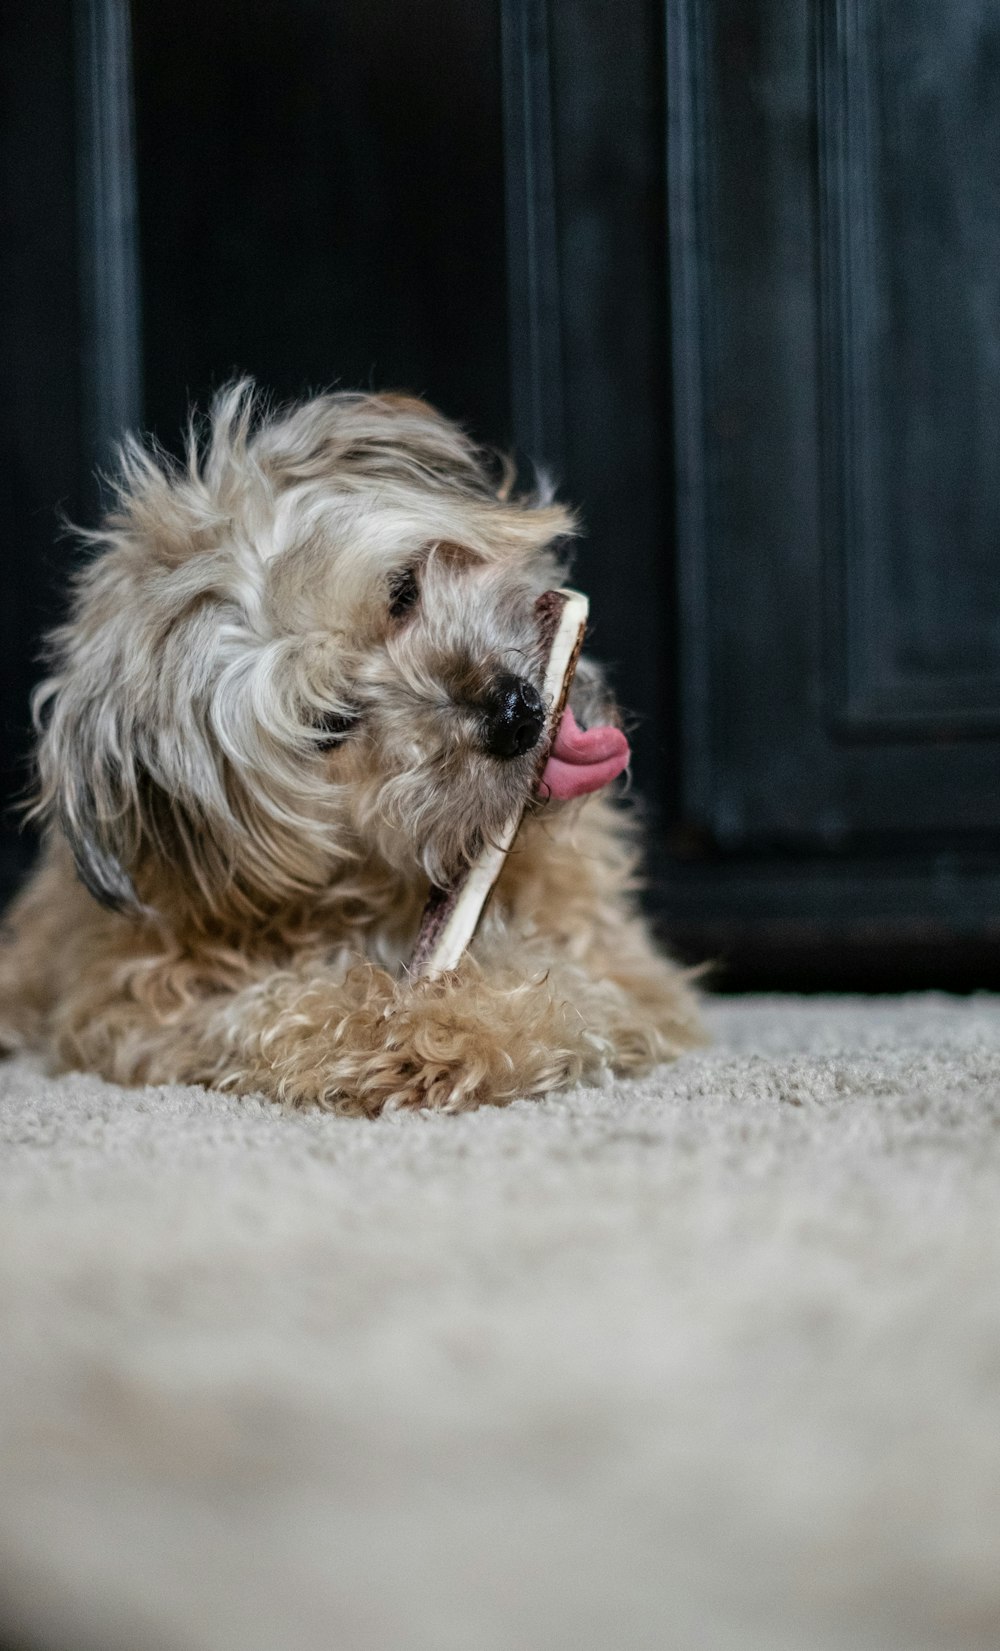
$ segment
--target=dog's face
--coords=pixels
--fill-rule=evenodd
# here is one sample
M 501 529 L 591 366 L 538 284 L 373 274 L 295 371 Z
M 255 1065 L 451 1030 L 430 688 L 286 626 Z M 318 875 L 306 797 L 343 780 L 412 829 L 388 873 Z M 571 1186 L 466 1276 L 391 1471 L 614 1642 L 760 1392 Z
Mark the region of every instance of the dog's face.
M 79 581 L 73 617 L 52 640 L 57 674 L 40 690 L 42 807 L 60 820 L 90 891 L 110 906 L 169 905 L 264 914 L 338 880 L 359 898 L 378 876 L 445 882 L 494 834 L 533 785 L 543 721 L 536 599 L 561 578 L 552 543 L 573 530 L 566 512 L 543 499 L 510 499 L 464 435 L 424 404 L 404 398 L 338 395 L 319 398 L 271 422 L 256 420 L 246 388 L 236 387 L 216 404 L 207 442 L 181 470 L 133 445 L 125 453 L 119 507 L 97 539 L 98 553 Z

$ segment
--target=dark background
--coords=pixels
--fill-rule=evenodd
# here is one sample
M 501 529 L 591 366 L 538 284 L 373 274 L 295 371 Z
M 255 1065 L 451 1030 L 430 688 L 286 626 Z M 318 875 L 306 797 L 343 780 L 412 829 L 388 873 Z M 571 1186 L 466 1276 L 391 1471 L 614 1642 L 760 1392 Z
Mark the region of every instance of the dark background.
M 485 439 L 547 463 L 589 528 L 574 577 L 593 597 L 593 643 L 636 716 L 636 778 L 651 817 L 651 902 L 682 953 L 718 959 L 720 985 L 1000 985 L 1000 482 L 996 460 L 1000 355 L 1000 22 L 988 0 L 620 0 L 427 0 L 420 6 L 229 0 L 34 0 L 0 22 L 0 349 L 0 786 L 11 800 L 26 781 L 28 693 L 38 674 L 38 641 L 78 554 L 58 515 L 92 522 L 100 504 L 94 473 L 123 427 L 137 422 L 174 447 L 188 409 L 234 372 L 250 372 L 280 398 L 327 386 L 404 387 L 426 395 Z M 0 838 L 0 898 L 25 867 L 33 845 L 9 814 Z

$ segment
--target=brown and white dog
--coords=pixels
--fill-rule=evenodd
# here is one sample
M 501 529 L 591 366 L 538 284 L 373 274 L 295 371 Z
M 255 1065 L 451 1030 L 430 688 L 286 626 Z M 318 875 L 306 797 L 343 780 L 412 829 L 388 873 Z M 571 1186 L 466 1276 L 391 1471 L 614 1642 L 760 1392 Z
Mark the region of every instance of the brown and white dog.
M 405 968 L 430 884 L 452 880 L 535 786 L 541 674 L 534 602 L 562 578 L 555 547 L 574 529 L 568 512 L 544 496 L 514 497 L 487 457 L 426 404 L 406 397 L 334 393 L 266 418 L 244 383 L 221 394 L 202 440 L 192 434 L 184 467 L 130 440 L 123 451 L 117 508 L 92 538 L 95 553 L 77 582 L 70 620 L 51 638 L 52 677 L 39 689 L 38 813 L 48 827 L 40 865 L 11 910 L 0 954 L 0 1047 L 42 1050 L 53 1069 L 84 1068 L 126 1083 L 190 1081 L 358 1114 L 407 1105 L 459 1109 L 541 1093 L 606 1071 L 636 1072 L 700 1040 L 695 998 L 680 971 L 656 951 L 633 905 L 633 851 L 625 817 L 595 785 L 613 713 L 596 667 L 582 660 L 544 801 L 533 800 L 478 934 L 460 967 L 434 980 L 413 980 Z

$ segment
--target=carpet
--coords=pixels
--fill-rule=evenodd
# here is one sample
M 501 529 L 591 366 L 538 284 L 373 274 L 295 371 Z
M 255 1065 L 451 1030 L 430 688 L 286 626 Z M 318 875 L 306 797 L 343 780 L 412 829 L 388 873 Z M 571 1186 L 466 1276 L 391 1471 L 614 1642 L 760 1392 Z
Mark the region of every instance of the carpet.
M 46 1651 L 673 1651 L 946 1650 L 1000 1646 L 1000 999 L 921 996 L 893 1000 L 757 998 L 713 1004 L 713 1046 L 649 1077 L 467 1116 L 340 1120 L 178 1087 L 125 1092 L 86 1076 L 47 1080 L 22 1060 L 0 1068 L 0 1638 Z

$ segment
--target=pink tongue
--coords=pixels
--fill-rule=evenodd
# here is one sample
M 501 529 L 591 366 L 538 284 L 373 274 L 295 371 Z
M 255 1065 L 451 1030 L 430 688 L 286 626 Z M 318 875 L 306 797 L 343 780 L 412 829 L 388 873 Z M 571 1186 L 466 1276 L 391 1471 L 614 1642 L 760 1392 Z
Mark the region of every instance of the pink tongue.
M 584 730 L 579 728 L 571 711 L 567 706 L 539 783 L 540 794 L 559 800 L 568 800 L 600 789 L 620 775 L 628 763 L 630 752 L 626 737 L 619 729 L 606 725 Z

